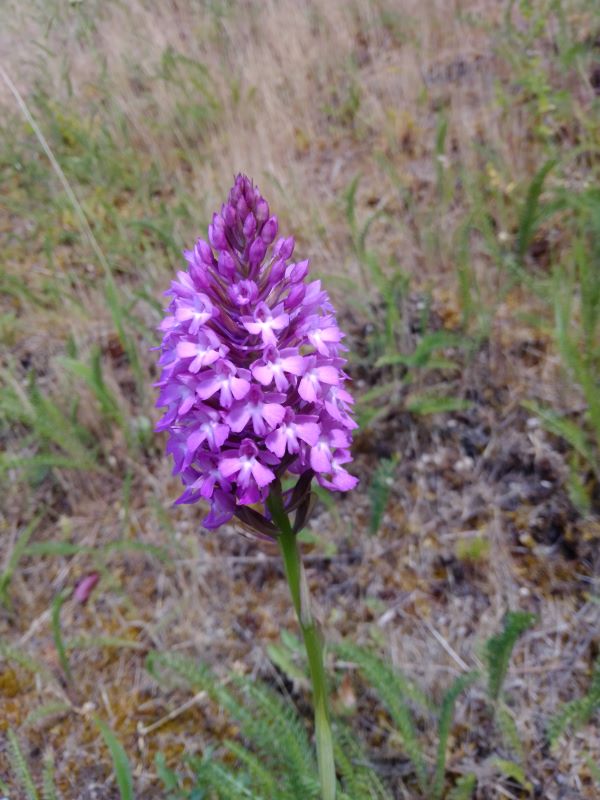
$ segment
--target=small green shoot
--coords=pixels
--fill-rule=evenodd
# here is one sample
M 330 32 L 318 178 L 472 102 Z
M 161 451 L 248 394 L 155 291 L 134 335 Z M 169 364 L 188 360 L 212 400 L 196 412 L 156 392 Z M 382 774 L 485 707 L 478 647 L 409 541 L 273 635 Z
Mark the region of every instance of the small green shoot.
M 60 617 L 63 604 L 73 594 L 70 588 L 59 593 L 53 598 L 51 609 L 51 624 L 53 637 L 55 646 L 58 656 L 60 665 L 67 680 L 72 684 L 73 678 L 62 633 Z
M 113 764 L 113 767 L 121 800 L 135 800 L 134 785 L 132 773 L 128 758 L 122 745 L 108 725 L 102 720 L 97 718 L 95 722 L 110 752 Z

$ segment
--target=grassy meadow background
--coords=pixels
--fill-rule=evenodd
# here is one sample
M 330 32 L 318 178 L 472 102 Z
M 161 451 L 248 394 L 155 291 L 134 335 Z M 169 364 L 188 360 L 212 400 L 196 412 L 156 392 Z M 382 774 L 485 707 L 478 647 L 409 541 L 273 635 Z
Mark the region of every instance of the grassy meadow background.
M 197 507 L 171 507 L 179 492 L 160 436 L 153 434 L 156 331 L 170 279 L 183 263 L 181 252 L 202 234 L 239 170 L 252 177 L 331 294 L 346 334 L 360 429 L 355 438 L 355 472 L 362 481 L 351 497 L 322 497 L 304 538 L 309 578 L 327 639 L 367 645 L 439 703 L 450 683 L 473 669 L 490 671 L 488 642 L 510 611 L 532 614 L 515 646 L 500 694 L 482 679 L 460 693 L 444 739 L 447 755 L 436 797 L 593 799 L 600 790 L 600 13 L 596 0 L 362 0 L 197 1 L 0 0 L 0 786 L 9 798 L 183 797 L 199 767 L 188 756 L 222 758 L 221 742 L 239 736 L 240 728 L 195 682 L 162 681 L 147 661 L 170 654 L 209 664 L 220 682 L 243 676 L 273 687 L 310 720 L 308 687 L 293 635 L 297 631 L 277 552 L 251 542 L 232 526 L 210 534 L 199 529 Z M 391 798 L 434 797 L 420 787 L 413 748 L 423 753 L 424 770 L 435 766 L 439 732 L 429 707 L 416 719 L 412 744 L 361 676 L 356 662 L 333 649 L 329 654 L 334 710 L 363 745 Z M 111 730 L 127 753 L 133 794 L 127 795 L 112 761 L 120 754 Z M 71 597 L 78 580 L 96 572 L 100 581 L 85 606 Z

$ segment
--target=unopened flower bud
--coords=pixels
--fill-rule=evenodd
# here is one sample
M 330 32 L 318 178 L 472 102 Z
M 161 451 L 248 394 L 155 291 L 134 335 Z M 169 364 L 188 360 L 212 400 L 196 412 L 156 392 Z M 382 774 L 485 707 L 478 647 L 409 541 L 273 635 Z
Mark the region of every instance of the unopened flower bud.
M 255 236 L 257 228 L 257 223 L 254 214 L 249 213 L 244 223 L 243 230 L 244 235 L 247 239 L 251 239 Z

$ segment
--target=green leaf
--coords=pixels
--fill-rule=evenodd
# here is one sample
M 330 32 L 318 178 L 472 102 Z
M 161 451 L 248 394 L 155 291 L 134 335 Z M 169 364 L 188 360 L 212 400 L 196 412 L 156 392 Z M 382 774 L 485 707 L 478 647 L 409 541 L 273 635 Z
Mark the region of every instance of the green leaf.
M 449 792 L 447 800 L 471 800 L 473 794 L 477 786 L 477 779 L 476 775 L 472 773 L 469 773 L 460 777 L 451 791 Z
M 0 576 L 0 603 L 5 606 L 10 606 L 10 600 L 8 593 L 12 578 L 21 558 L 26 552 L 29 540 L 35 531 L 43 515 L 41 512 L 26 526 L 18 537 L 11 553 L 4 571 Z
M 485 644 L 485 654 L 488 672 L 488 693 L 493 700 L 498 700 L 507 672 L 510 659 L 515 645 L 518 639 L 535 622 L 535 616 L 526 612 L 512 611 L 506 615 L 503 631 L 499 634 L 490 638 Z
M 449 360 L 440 358 L 434 361 L 433 356 L 436 351 L 459 346 L 463 340 L 457 334 L 449 331 L 440 330 L 426 334 L 420 339 L 413 352 L 408 354 L 395 353 L 382 356 L 375 363 L 376 367 L 401 364 L 411 367 L 418 368 L 426 367 L 443 369 L 448 368 L 456 368 L 456 364 Z
M 499 758 L 494 758 L 492 762 L 495 767 L 504 775 L 508 778 L 518 783 L 528 792 L 532 790 L 532 784 L 527 779 L 523 768 L 518 764 L 512 761 Z
M 555 745 L 562 734 L 569 728 L 575 730 L 588 722 L 596 711 L 600 708 L 600 657 L 598 657 L 595 664 L 590 686 L 586 694 L 582 697 L 565 703 L 553 717 L 548 727 L 548 739 L 552 747 Z
M 179 790 L 180 784 L 177 774 L 174 771 L 167 767 L 165 755 L 161 752 L 157 752 L 155 759 L 155 767 L 158 776 L 168 791 L 176 792 Z
M 446 692 L 442 701 L 438 727 L 438 744 L 434 777 L 431 792 L 432 800 L 440 800 L 443 794 L 444 787 L 447 743 L 451 728 L 455 705 L 458 698 L 478 677 L 478 672 L 470 672 L 458 677 Z
M 26 728 L 35 724 L 46 717 L 59 716 L 64 716 L 72 710 L 71 706 L 63 702 L 57 701 L 53 701 L 39 706 L 31 711 L 22 723 L 22 728 Z
M 124 420 L 117 398 L 107 385 L 104 379 L 102 364 L 102 355 L 100 350 L 97 346 L 92 352 L 89 365 L 73 358 L 63 357 L 59 359 L 59 363 L 67 370 L 84 381 L 95 396 L 97 400 L 103 415 L 109 420 L 122 425 Z
M 43 800 L 59 800 L 59 795 L 55 785 L 54 775 L 55 765 L 53 753 L 49 752 L 44 758 L 43 764 L 42 785 L 42 794 Z
M 68 681 L 71 682 L 73 678 L 65 646 L 62 635 L 60 616 L 61 610 L 64 603 L 73 592 L 69 589 L 58 593 L 52 601 L 51 612 L 51 624 L 54 641 L 60 664 Z
M 590 756 L 586 756 L 585 759 L 586 765 L 587 765 L 593 780 L 600 786 L 600 763 L 595 763 Z
M 12 729 L 8 728 L 7 732 L 9 757 L 12 769 L 16 774 L 20 783 L 24 790 L 27 800 L 40 800 L 29 768 L 21 749 L 16 735 Z
M 306 671 L 297 665 L 293 659 L 293 655 L 288 648 L 279 644 L 269 644 L 267 647 L 267 653 L 270 659 L 280 671 L 290 679 L 298 684 L 308 686 Z
M 406 408 L 409 412 L 424 415 L 457 411 L 462 411 L 470 408 L 471 403 L 460 398 L 446 397 L 440 397 L 425 394 L 421 395 L 414 395 L 407 400 L 406 404 Z
M 576 459 L 571 459 L 569 465 L 569 470 L 567 478 L 567 489 L 569 498 L 580 514 L 584 517 L 591 513 L 592 505 L 589 487 L 584 482 L 581 477 L 575 463 Z
M 53 541 L 44 541 L 31 543 L 25 549 L 25 554 L 29 556 L 69 556 L 78 554 L 84 552 L 90 552 L 92 548 L 88 548 L 84 546 L 67 542 Z
M 277 777 L 269 769 L 262 760 L 241 744 L 231 740 L 227 740 L 223 743 L 231 753 L 236 756 L 241 763 L 246 768 L 264 797 L 274 797 L 275 795 L 278 782 Z
M 426 696 L 400 673 L 367 649 L 345 642 L 335 648 L 343 658 L 355 662 L 368 682 L 372 686 L 390 715 L 413 766 L 420 786 L 424 792 L 427 784 L 427 773 L 423 751 L 417 735 L 417 731 L 408 700 L 412 700 L 426 707 L 430 707 L 430 702 Z
M 519 260 L 522 260 L 531 242 L 537 224 L 543 215 L 540 212 L 540 198 L 546 178 L 557 162 L 554 158 L 544 164 L 538 172 L 534 176 L 528 189 L 527 194 L 519 215 L 519 227 L 516 239 L 516 253 Z
M 504 702 L 499 701 L 496 711 L 496 719 L 504 740 L 521 762 L 523 756 L 523 746 L 521 742 L 517 726 L 514 717 L 509 708 Z
M 135 800 L 133 778 L 129 762 L 126 754 L 124 748 L 108 725 L 100 719 L 96 717 L 95 721 L 110 752 L 121 800 Z
M 391 796 L 380 780 L 375 770 L 360 747 L 355 732 L 349 728 L 337 724 L 334 729 L 335 761 L 338 772 L 341 776 L 343 784 L 348 800 L 360 800 L 364 798 L 370 800 L 392 800 Z
M 594 453 L 590 445 L 585 431 L 575 423 L 567 419 L 550 409 L 539 406 L 535 401 L 524 401 L 520 404 L 537 416 L 544 427 L 551 433 L 564 439 L 577 452 L 582 456 L 591 467 L 598 471 L 599 467 Z
M 490 543 L 488 539 L 482 536 L 476 536 L 474 537 L 466 537 L 457 541 L 455 548 L 456 555 L 460 560 L 476 562 L 483 561 L 488 558 L 490 550 Z

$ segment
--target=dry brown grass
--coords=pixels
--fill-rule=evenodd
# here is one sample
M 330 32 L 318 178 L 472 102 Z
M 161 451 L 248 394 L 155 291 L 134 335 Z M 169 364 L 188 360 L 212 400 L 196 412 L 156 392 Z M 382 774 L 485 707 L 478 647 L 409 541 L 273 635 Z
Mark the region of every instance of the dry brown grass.
M 36 110 L 33 88 L 41 79 L 53 113 L 81 123 L 82 131 L 105 125 L 119 147 L 124 119 L 133 148 L 160 176 L 160 188 L 140 210 L 134 190 L 118 196 L 122 220 L 151 215 L 185 197 L 196 217 L 167 216 L 177 243 L 190 242 L 220 202 L 234 172 L 251 173 L 319 274 L 329 278 L 356 347 L 362 346 L 362 317 L 344 280 L 361 281 L 343 210 L 343 193 L 359 172 L 358 213 L 386 210 L 371 230 L 382 263 L 400 264 L 417 290 L 431 289 L 440 325 L 455 328 L 460 315 L 452 242 L 465 209 L 463 193 L 437 213 L 435 137 L 441 109 L 448 120 L 447 159 L 475 173 L 491 168 L 482 151 L 499 153 L 505 170 L 496 177 L 510 223 L 510 193 L 538 168 L 544 145 L 532 138 L 521 108 L 500 110 L 494 88 L 511 67 L 491 44 L 503 12 L 502 3 L 434 0 L 296 2 L 292 0 L 229 3 L 153 2 L 99 3 L 83 15 L 77 3 L 4 3 L 0 9 L 0 48 L 3 66 Z M 26 246 L 11 237 L 31 222 L 12 207 L 0 213 L 7 271 L 35 291 L 60 273 L 82 305 L 78 312 L 7 299 L 1 308 L 18 316 L 4 363 L 23 392 L 28 368 L 35 368 L 42 388 L 66 405 L 75 390 L 81 394 L 80 420 L 102 444 L 105 457 L 96 474 L 54 469 L 54 477 L 31 489 L 12 471 L 4 493 L 1 553 L 7 562 L 25 523 L 42 507 L 45 515 L 33 541 L 71 541 L 88 549 L 74 555 L 23 559 L 10 584 L 13 611 L 0 614 L 2 642 L 24 658 L 0 661 L 1 726 L 17 729 L 33 761 L 47 747 L 56 755 L 58 783 L 66 799 L 117 797 L 107 755 L 91 718 L 96 714 L 109 721 L 133 761 L 139 798 L 160 797 L 152 757 L 162 749 L 171 763 L 229 731 L 228 722 L 202 699 L 187 708 L 188 694 L 157 690 L 142 667 L 149 649 L 182 651 L 225 672 L 230 668 L 274 679 L 264 646 L 294 624 L 278 559 L 229 529 L 209 536 L 199 531 L 197 509 L 170 508 L 179 491 L 166 459 L 154 443 L 133 457 L 121 430 L 102 419 L 91 395 L 65 373 L 57 359 L 70 335 L 84 354 L 96 343 L 102 347 L 106 377 L 126 415 L 155 416 L 150 400 L 136 397 L 101 287 L 101 272 L 83 241 L 68 241 L 55 248 L 52 268 L 45 263 L 43 236 L 37 229 Z M 490 343 L 454 382 L 452 389 L 477 396 L 476 410 L 448 427 L 446 417 L 420 421 L 403 412 L 358 439 L 357 464 L 363 487 L 330 513 L 322 509 L 310 526 L 319 539 L 310 550 L 309 572 L 327 635 L 378 641 L 393 661 L 437 696 L 453 674 L 478 663 L 478 646 L 497 629 L 507 608 L 532 609 L 540 620 L 519 647 L 507 686 L 526 755 L 527 775 L 543 799 L 594 797 L 594 787 L 581 753 L 600 758 L 598 729 L 590 724 L 551 753 L 544 743 L 544 724 L 558 704 L 584 691 L 599 642 L 597 517 L 572 518 L 564 487 L 567 456 L 550 437 L 531 427 L 518 403 L 531 389 L 566 408 L 580 401 L 576 388 L 557 384 L 558 362 L 545 337 L 533 343 L 542 355 L 530 358 L 531 326 L 515 320 L 515 310 L 539 311 L 537 302 L 516 289 L 496 308 Z M 491 732 L 481 693 L 474 693 L 460 711 L 448 761 L 451 774 L 472 770 L 479 776 L 478 798 L 519 797 L 502 782 L 484 745 Z M 93 569 L 102 572 L 101 588 L 85 608 L 66 602 L 61 619 L 65 638 L 88 637 L 87 646 L 70 650 L 74 684 L 64 682 L 52 639 L 49 608 L 56 593 Z M 369 507 L 366 486 L 380 456 L 392 452 L 402 457 L 397 485 L 379 537 L 367 538 Z M 122 287 L 146 284 L 158 299 L 176 265 L 159 244 L 143 252 L 138 274 L 106 253 Z M 207 65 L 210 79 L 200 70 L 195 100 L 193 82 L 162 81 L 156 74 L 167 49 Z M 484 306 L 495 298 L 501 278 L 477 240 L 472 263 Z M 489 541 L 488 555 L 472 563 L 457 556 L 458 543 L 476 536 Z M 116 539 L 161 547 L 168 557 L 106 547 Z M 202 122 L 181 117 L 180 105 L 196 103 L 220 108 Z M 97 232 L 103 227 L 91 187 L 76 187 Z M 483 429 L 487 440 L 467 464 L 464 439 Z M 575 2 L 567 4 L 570 21 L 585 31 L 592 24 Z M 56 225 L 78 231 L 71 214 L 57 203 Z M 393 164 L 396 185 L 376 166 L 376 152 Z M 360 721 L 385 758 L 389 753 L 366 717 Z M 35 711 L 50 702 L 62 704 L 53 714 L 35 721 Z M 460 19 L 468 12 L 487 23 L 489 33 Z M 0 85 L 0 106 L 13 112 L 13 97 Z M 7 188 L 28 209 L 17 177 Z M 143 341 L 142 360 L 150 382 L 152 356 Z M 17 427 L 3 436 L 7 447 L 24 436 Z M 157 315 L 140 308 L 139 319 L 150 329 Z M 548 497 L 538 486 L 549 475 L 556 492 Z M 409 342 L 417 314 L 409 312 L 404 322 Z M 28 130 L 16 128 L 37 160 Z M 0 750 L 0 776 L 7 776 L 6 752 Z M 400 197 L 397 184 L 412 200 L 409 208 Z M 181 713 L 152 727 L 177 707 Z

